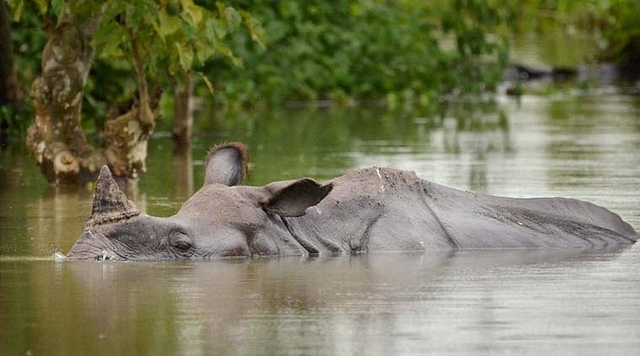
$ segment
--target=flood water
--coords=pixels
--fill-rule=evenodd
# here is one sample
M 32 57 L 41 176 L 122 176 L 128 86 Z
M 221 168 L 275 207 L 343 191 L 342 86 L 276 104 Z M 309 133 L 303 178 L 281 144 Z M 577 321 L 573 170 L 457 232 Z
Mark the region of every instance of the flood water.
M 372 355 L 483 354 L 640 355 L 640 245 L 620 250 L 565 251 L 509 250 L 303 258 L 236 259 L 201 262 L 156 262 L 134 263 L 65 262 L 60 253 L 67 252 L 81 232 L 91 209 L 91 196 L 87 189 L 62 190 L 48 187 L 25 152 L 0 151 L 0 354 L 5 355 L 249 355 Z M 566 91 L 542 97 L 526 95 L 519 100 L 500 97 L 492 104 L 458 104 L 442 115 L 412 111 L 356 108 L 321 110 L 298 110 L 218 115 L 202 112 L 192 152 L 173 155 L 171 140 L 162 132 L 150 143 L 148 173 L 126 192 L 140 209 L 154 215 L 170 216 L 202 184 L 202 159 L 212 142 L 242 140 L 251 148 L 250 185 L 305 176 L 327 179 L 354 168 L 375 165 L 414 170 L 424 178 L 461 189 L 512 197 L 567 196 L 591 201 L 615 211 L 638 230 L 640 226 L 640 98 L 626 94 L 618 87 L 605 87 L 586 94 Z

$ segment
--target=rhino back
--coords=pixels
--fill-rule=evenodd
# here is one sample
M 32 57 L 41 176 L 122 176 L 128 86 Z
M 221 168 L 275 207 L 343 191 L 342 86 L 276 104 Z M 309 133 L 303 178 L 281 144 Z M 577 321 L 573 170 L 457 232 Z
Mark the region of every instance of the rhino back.
M 604 208 L 591 203 L 574 199 L 560 198 L 509 198 L 478 194 L 461 191 L 423 180 L 425 198 L 448 232 L 456 241 L 460 248 L 573 248 L 596 247 L 633 243 L 638 239 L 638 235 L 630 225 L 625 222 L 616 214 Z

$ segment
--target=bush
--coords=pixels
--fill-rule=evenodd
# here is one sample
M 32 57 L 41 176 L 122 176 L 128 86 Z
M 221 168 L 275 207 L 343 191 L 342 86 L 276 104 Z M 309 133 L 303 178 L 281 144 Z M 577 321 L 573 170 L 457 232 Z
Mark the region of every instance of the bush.
M 244 33 L 235 35 L 233 41 L 234 52 L 243 59 L 243 70 L 235 70 L 222 60 L 210 62 L 208 72 L 214 77 L 220 100 L 246 103 L 321 100 L 374 100 L 383 98 L 389 94 L 425 103 L 441 94 L 476 92 L 493 87 L 501 79 L 509 48 L 506 39 L 507 26 L 512 16 L 496 1 L 491 2 L 467 0 L 422 2 L 404 1 L 313 1 L 301 2 L 293 0 L 267 1 L 246 1 L 238 1 L 237 7 L 249 9 L 255 18 L 260 19 L 265 30 L 265 50 L 258 49 Z

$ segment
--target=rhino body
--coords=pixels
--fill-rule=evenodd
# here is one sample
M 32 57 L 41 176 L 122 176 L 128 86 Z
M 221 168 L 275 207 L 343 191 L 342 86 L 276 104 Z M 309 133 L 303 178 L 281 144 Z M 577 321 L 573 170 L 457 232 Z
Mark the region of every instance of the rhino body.
M 214 147 L 207 156 L 204 185 L 182 207 L 173 217 L 159 218 L 140 213 L 117 186 L 106 166 L 102 168 L 96 184 L 92 214 L 84 231 L 67 256 L 72 260 L 119 260 L 198 259 L 232 256 L 304 256 L 380 252 L 504 248 L 539 248 L 550 249 L 603 247 L 633 244 L 639 237 L 632 227 L 611 211 L 588 202 L 563 198 L 541 198 L 521 199 L 491 196 L 457 190 L 419 178 L 414 172 L 376 167 L 357 170 L 323 183 L 307 178 L 291 181 L 275 182 L 262 187 L 253 187 L 240 185 L 246 173 L 246 148 L 237 142 Z

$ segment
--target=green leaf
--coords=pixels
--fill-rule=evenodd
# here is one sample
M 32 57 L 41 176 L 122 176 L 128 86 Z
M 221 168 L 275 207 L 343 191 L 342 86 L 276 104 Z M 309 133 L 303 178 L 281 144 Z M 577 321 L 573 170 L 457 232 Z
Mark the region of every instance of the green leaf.
M 52 0 L 51 3 L 51 9 L 53 13 L 59 21 L 61 19 L 64 12 L 65 6 L 65 1 L 63 0 Z
M 216 1 L 216 6 L 218 14 L 218 15 L 222 21 L 224 21 L 226 26 L 226 18 L 224 17 L 225 9 L 225 5 L 222 3 L 218 1 L 217 3 Z
M 265 49 L 266 47 L 263 40 L 265 29 L 261 26 L 260 22 L 254 19 L 249 12 L 245 11 L 240 11 L 240 15 L 241 15 L 252 39 L 254 42 L 258 43 L 261 48 Z
M 212 44 L 208 43 L 205 41 L 199 41 L 195 43 L 195 52 L 199 63 L 203 63 L 205 62 L 212 57 L 215 53 L 215 48 Z
M 235 56 L 234 55 L 230 48 L 224 45 L 219 45 L 215 47 L 217 51 L 232 61 L 232 62 L 235 66 L 242 67 L 243 65 L 242 59 L 239 58 Z
M 214 95 L 214 88 L 212 84 L 208 78 L 204 73 L 200 72 L 194 72 L 199 75 L 205 83 L 208 89 L 212 96 Z
M 110 57 L 121 56 L 122 54 L 121 46 L 127 38 L 127 34 L 123 28 L 118 26 L 113 26 L 113 27 L 101 29 L 95 35 L 94 39 L 99 49 L 99 56 L 106 57 Z
M 227 26 L 229 29 L 233 29 L 239 26 L 239 25 L 242 21 L 242 19 L 240 15 L 236 10 L 231 7 L 226 7 L 225 10 L 224 14 L 226 18 L 227 22 Z
M 24 11 L 24 0 L 14 1 L 16 2 L 9 1 L 10 8 L 13 10 L 13 21 L 16 22 L 20 21 L 22 14 Z M 46 7 L 46 3 L 45 1 L 45 5 Z
M 176 47 L 178 51 L 179 63 L 183 71 L 187 71 L 192 68 L 193 62 L 193 52 L 191 48 L 186 47 L 182 46 L 178 43 L 175 43 L 175 47 Z
M 36 2 L 38 9 L 39 13 L 42 15 L 46 14 L 48 10 L 49 2 L 46 0 L 36 0 Z
M 217 42 L 217 39 L 221 39 L 225 37 L 227 32 L 225 27 L 219 19 L 215 18 L 209 18 L 206 22 L 205 26 L 206 30 L 206 36 L 209 41 L 213 43 Z
M 182 6 L 185 11 L 193 21 L 194 26 L 195 25 L 199 24 L 203 17 L 203 8 L 195 4 L 194 4 L 192 0 L 180 0 L 180 2 Z
M 158 28 L 158 32 L 161 37 L 165 37 L 174 33 L 181 28 L 181 19 L 178 17 L 169 15 L 165 10 L 161 10 L 158 15 L 159 24 Z

